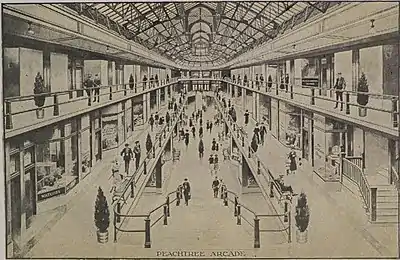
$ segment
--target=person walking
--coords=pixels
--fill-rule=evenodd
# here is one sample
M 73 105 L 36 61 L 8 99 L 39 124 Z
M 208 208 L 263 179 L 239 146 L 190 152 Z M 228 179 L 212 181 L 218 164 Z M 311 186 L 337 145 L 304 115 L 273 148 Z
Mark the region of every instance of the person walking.
M 199 128 L 199 137 L 202 138 L 203 136 L 203 128 L 201 125 Z
M 341 102 L 340 105 L 340 111 L 344 110 L 343 109 L 343 91 L 345 90 L 346 84 L 346 83 L 340 72 L 339 72 L 337 76 L 336 82 L 334 86 L 334 89 L 336 89 L 336 104 L 334 108 L 336 109 L 338 106 L 339 101 Z
M 200 139 L 199 144 L 198 150 L 199 152 L 199 158 L 202 159 L 204 155 L 204 144 L 202 139 Z
M 248 125 L 249 121 L 249 114 L 248 110 L 246 110 L 244 116 L 244 121 L 246 122 L 244 122 L 246 126 Z
M 167 112 L 165 118 L 167 124 L 169 127 L 170 119 L 170 115 L 168 111 Z
M 98 74 L 95 74 L 94 81 L 93 79 L 94 85 L 94 102 L 95 102 L 97 98 L 97 102 L 100 102 L 100 90 L 101 82 L 100 78 Z
M 217 154 L 215 154 L 214 157 L 214 169 L 216 172 L 219 168 L 219 159 Z
M 289 170 L 291 174 L 295 174 L 297 169 L 296 157 L 296 153 L 293 148 L 292 148 L 288 155 L 289 165 Z
M 113 162 L 112 171 L 112 179 L 113 181 L 112 186 L 110 192 L 111 193 L 113 193 L 121 183 L 123 179 L 123 175 L 119 172 L 119 164 L 117 159 L 116 158 Z
M 217 145 L 218 145 L 214 137 L 212 141 L 211 149 L 213 152 L 217 151 Z
M 214 198 L 217 198 L 218 196 L 219 184 L 220 184 L 217 176 L 215 176 L 215 178 L 212 183 L 212 187 Z
M 209 161 L 209 165 L 211 174 L 213 173 L 214 167 L 214 158 L 213 154 L 210 154 L 208 161 Z
M 153 131 L 154 121 L 155 121 L 153 115 L 151 115 L 149 119 L 149 122 L 151 131 Z
M 265 135 L 267 133 L 266 128 L 264 124 L 265 123 L 261 123 L 260 128 L 259 135 L 260 133 L 261 144 L 264 145 Z
M 137 141 L 135 142 L 135 146 L 133 150 L 135 157 L 135 170 L 136 172 L 139 168 L 141 154 L 141 150 L 140 143 L 141 142 Z
M 189 140 L 190 135 L 188 130 L 186 130 L 185 135 L 185 142 L 186 148 L 188 148 Z
M 127 144 L 126 142 L 125 147 L 121 152 L 121 156 L 122 156 L 125 163 L 125 171 L 126 175 L 129 175 L 129 167 L 130 161 L 133 157 L 133 153 L 131 147 L 130 149 L 128 142 Z
M 251 144 L 251 148 L 255 154 L 257 152 L 258 146 L 257 138 L 255 134 L 254 133 L 252 139 Z
M 206 131 L 208 131 L 210 127 L 210 122 L 211 121 L 207 120 L 206 125 Z
M 154 117 L 155 122 L 157 122 L 158 124 L 159 120 L 159 115 L 157 111 Z
M 195 138 L 196 129 L 195 126 L 192 126 L 191 130 L 192 132 L 193 138 Z
M 182 199 L 182 195 L 183 187 L 180 183 L 180 185 L 178 185 L 176 192 L 176 206 L 179 206 L 180 204 L 180 200 Z
M 191 187 L 189 182 L 187 178 L 185 178 L 183 184 L 182 183 L 183 189 L 183 193 L 185 201 L 185 205 L 188 206 L 189 201 L 191 198 Z
M 220 198 L 223 199 L 224 199 L 224 195 L 227 188 L 226 187 L 225 183 L 224 183 L 222 178 L 220 178 L 219 182 L 220 186 L 219 184 L 220 188 Z
M 213 123 L 210 121 L 209 128 L 211 134 L 212 130 Z
M 260 132 L 259 125 L 257 122 L 256 125 L 254 129 L 254 133 L 257 139 L 257 144 L 260 144 L 261 142 L 260 134 L 259 134 Z

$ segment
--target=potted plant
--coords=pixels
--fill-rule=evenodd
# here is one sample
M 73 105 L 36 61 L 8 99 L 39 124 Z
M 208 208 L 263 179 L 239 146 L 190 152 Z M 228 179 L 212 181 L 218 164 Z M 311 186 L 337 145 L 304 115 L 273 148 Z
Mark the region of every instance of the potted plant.
M 368 103 L 369 99 L 369 95 L 367 94 L 361 94 L 363 93 L 367 93 L 369 92 L 367 80 L 364 72 L 362 72 L 361 76 L 358 83 L 357 94 L 357 102 L 360 106 L 359 107 L 359 116 L 361 117 L 365 117 L 367 114 L 367 108 L 365 107 Z
M 39 96 L 34 96 L 34 100 L 35 104 L 38 108 L 36 111 L 37 118 L 40 119 L 44 117 L 44 110 L 42 107 L 44 106 L 45 102 L 46 95 L 44 95 L 47 91 L 44 84 L 44 81 L 40 73 L 41 72 L 38 72 L 35 78 L 34 87 L 34 91 L 33 91 L 35 95 L 41 95 Z
M 310 213 L 309 208 L 307 204 L 307 199 L 306 195 L 303 191 L 299 196 L 296 207 L 296 213 L 295 218 L 297 230 L 296 233 L 296 238 L 298 243 L 303 243 L 307 242 L 307 236 L 308 230 L 307 230 L 309 223 Z
M 101 188 L 102 187 L 99 187 L 97 196 L 95 204 L 95 211 L 94 216 L 95 224 L 97 228 L 97 238 L 99 243 L 107 243 L 108 241 L 108 229 L 110 221 L 110 214 L 107 201 Z
M 146 151 L 147 149 L 148 158 L 151 159 L 152 157 L 152 155 L 151 150 L 153 145 L 152 142 L 150 134 L 148 133 L 146 140 Z

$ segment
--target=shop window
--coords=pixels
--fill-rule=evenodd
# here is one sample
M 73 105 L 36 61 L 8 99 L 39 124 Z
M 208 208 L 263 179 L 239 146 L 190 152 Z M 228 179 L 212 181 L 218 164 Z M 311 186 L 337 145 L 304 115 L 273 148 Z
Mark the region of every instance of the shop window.
M 91 159 L 90 152 L 91 142 L 90 135 L 90 131 L 91 130 L 87 129 L 85 131 L 81 132 L 80 144 L 81 150 L 81 158 L 82 166 L 81 170 L 82 176 L 83 178 L 87 176 L 91 171 Z
M 151 113 L 155 113 L 157 109 L 157 95 L 155 90 L 154 90 L 150 92 L 150 107 Z
M 103 115 L 102 120 L 102 146 L 103 150 L 106 150 L 118 147 L 119 140 L 118 137 L 118 121 L 117 116 L 111 116 Z
M 144 123 L 143 106 L 143 96 L 141 95 L 139 96 L 137 96 L 132 99 L 133 112 L 134 124 L 135 126 L 140 125 L 141 125 Z

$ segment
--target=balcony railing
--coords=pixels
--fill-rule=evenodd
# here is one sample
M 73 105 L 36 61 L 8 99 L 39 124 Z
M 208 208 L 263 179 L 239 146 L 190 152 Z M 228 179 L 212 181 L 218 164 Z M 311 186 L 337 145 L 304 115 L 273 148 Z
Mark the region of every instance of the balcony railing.
M 223 79 L 227 82 L 242 87 L 275 97 L 279 96 L 284 99 L 293 100 L 307 106 L 314 106 L 326 110 L 337 113 L 342 106 L 343 115 L 384 127 L 391 130 L 397 130 L 399 126 L 399 97 L 397 96 L 372 93 L 358 92 L 347 90 L 342 90 L 343 101 L 336 101 L 335 97 L 336 89 L 322 89 L 315 87 L 302 86 L 275 82 L 262 82 L 248 81 L 244 83 L 242 80 L 233 82 L 231 79 Z M 368 95 L 369 101 L 365 107 L 357 103 L 357 94 Z M 359 110 L 366 110 L 367 114 L 364 116 L 359 115 Z M 337 109 L 333 108 L 337 105 Z
M 48 120 L 73 113 L 89 107 L 97 107 L 102 106 L 120 101 L 125 100 L 137 95 L 172 84 L 177 83 L 177 78 L 173 78 L 168 80 L 151 81 L 119 84 L 113 85 L 63 91 L 15 97 L 8 97 L 4 99 L 5 110 L 4 111 L 4 117 L 6 133 L 12 130 L 16 130 Z M 42 98 L 44 98 L 44 105 L 40 107 L 35 105 L 35 100 Z

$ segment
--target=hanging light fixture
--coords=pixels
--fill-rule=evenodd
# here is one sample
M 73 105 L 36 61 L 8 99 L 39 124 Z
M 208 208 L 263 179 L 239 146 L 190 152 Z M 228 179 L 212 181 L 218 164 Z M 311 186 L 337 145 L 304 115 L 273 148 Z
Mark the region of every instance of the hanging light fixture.
M 292 47 L 293 50 L 296 50 L 296 44 L 293 44 Z
M 110 51 L 110 50 L 109 46 L 106 46 L 106 52 L 109 53 Z
M 28 22 L 28 25 L 27 34 L 32 35 L 36 34 L 35 33 L 35 32 L 32 28 L 32 22 Z
M 377 32 L 376 29 L 375 24 L 374 26 L 375 19 L 371 19 L 370 22 L 371 22 L 371 26 L 369 30 L 370 35 L 371 34 L 375 34 Z

